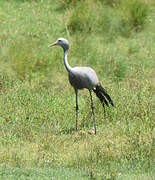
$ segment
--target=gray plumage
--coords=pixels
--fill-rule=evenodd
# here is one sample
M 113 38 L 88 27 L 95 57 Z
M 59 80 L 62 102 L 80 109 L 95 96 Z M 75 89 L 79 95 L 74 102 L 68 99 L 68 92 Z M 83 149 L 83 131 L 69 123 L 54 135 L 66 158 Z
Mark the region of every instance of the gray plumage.
M 92 68 L 88 67 L 74 67 L 73 69 L 72 67 L 72 72 L 69 72 L 69 80 L 72 86 L 76 89 L 81 89 L 86 88 L 90 90 L 96 87 L 97 84 L 99 83 L 98 78 L 95 72 Z
M 93 116 L 95 133 L 96 135 L 96 124 L 94 110 L 94 106 L 92 96 L 92 90 L 94 91 L 96 95 L 100 100 L 104 108 L 105 108 L 104 105 L 105 105 L 109 106 L 109 102 L 112 106 L 114 106 L 113 102 L 111 98 L 106 91 L 101 85 L 99 82 L 98 78 L 95 71 L 92 68 L 88 67 L 71 67 L 68 62 L 67 58 L 67 54 L 69 49 L 69 44 L 67 40 L 63 38 L 59 38 L 57 41 L 49 45 L 52 46 L 58 45 L 62 47 L 64 51 L 64 64 L 68 72 L 69 80 L 70 83 L 73 87 L 75 91 L 76 97 L 76 131 L 78 128 L 78 91 L 79 89 L 83 89 L 85 88 L 89 90 L 91 99 L 91 104 Z

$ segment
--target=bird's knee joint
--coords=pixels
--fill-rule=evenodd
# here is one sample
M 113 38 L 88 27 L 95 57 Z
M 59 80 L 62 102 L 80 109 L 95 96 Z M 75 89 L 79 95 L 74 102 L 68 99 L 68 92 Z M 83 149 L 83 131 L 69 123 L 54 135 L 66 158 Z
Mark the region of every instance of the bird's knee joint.
M 93 104 L 92 103 L 92 108 L 94 111 L 94 107 L 95 108 Z

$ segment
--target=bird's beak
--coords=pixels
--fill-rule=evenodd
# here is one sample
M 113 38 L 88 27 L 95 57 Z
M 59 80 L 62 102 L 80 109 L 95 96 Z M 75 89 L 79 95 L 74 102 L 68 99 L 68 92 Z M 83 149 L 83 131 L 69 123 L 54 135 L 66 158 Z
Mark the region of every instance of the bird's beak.
M 48 48 L 49 47 L 57 45 L 57 40 L 56 42 L 49 44 Z

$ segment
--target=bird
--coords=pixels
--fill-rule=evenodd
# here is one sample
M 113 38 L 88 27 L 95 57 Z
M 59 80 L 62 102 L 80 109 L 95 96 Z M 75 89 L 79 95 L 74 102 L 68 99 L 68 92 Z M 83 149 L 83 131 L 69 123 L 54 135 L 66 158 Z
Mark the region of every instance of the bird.
M 68 76 L 70 84 L 72 85 L 75 91 L 76 99 L 76 132 L 78 129 L 78 109 L 79 111 L 78 102 L 78 91 L 85 88 L 89 90 L 91 102 L 91 107 L 93 116 L 94 128 L 94 134 L 98 133 L 97 132 L 96 127 L 96 123 L 94 109 L 94 105 L 93 101 L 92 92 L 93 91 L 99 99 L 105 111 L 105 105 L 109 107 L 109 105 L 110 103 L 113 107 L 114 105 L 113 101 L 110 96 L 107 92 L 103 87 L 99 81 L 96 72 L 90 67 L 72 67 L 69 65 L 67 57 L 69 48 L 69 43 L 67 39 L 63 38 L 58 38 L 54 43 L 50 43 L 49 46 L 49 47 L 54 46 L 60 46 L 63 48 L 64 52 L 64 64 L 68 72 Z

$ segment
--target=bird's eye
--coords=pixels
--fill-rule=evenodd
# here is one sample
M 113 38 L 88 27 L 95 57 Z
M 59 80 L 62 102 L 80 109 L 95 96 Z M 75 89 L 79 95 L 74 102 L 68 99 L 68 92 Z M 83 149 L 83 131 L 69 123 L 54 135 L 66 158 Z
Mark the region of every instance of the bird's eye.
M 58 40 L 58 42 L 61 42 L 61 40 Z

